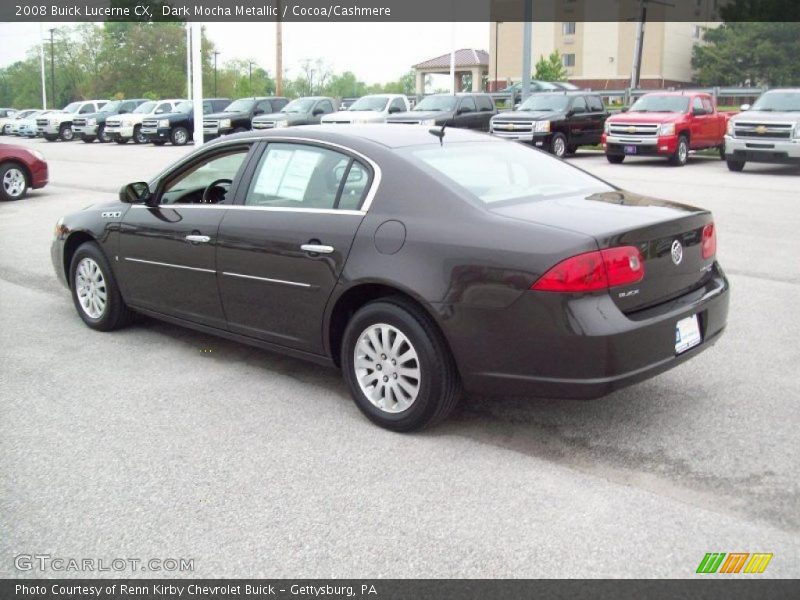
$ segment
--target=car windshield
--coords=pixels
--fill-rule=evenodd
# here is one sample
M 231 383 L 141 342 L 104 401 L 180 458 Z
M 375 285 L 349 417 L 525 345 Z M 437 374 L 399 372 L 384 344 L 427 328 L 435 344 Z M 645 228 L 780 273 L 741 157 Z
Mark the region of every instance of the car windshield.
M 796 112 L 800 111 L 800 92 L 794 91 L 787 91 L 785 92 L 777 91 L 765 93 L 753 104 L 751 110 L 763 111 L 786 112 Z
M 456 97 L 449 95 L 442 95 L 438 96 L 430 96 L 423 99 L 415 106 L 414 111 L 451 111 L 455 110 L 457 99 Z
M 531 96 L 520 105 L 518 110 L 523 111 L 558 111 L 565 110 L 569 102 L 569 97 L 562 95 L 535 95 Z
M 243 112 L 247 112 L 251 110 L 257 100 L 251 98 L 249 99 L 239 99 L 233 102 L 226 107 L 223 112 L 230 113 Z
M 300 99 L 296 99 L 288 103 L 280 112 L 287 113 L 305 113 L 309 112 L 317 100 L 306 98 L 302 98 Z
M 389 101 L 389 98 L 382 96 L 375 96 L 369 97 L 363 97 L 353 103 L 348 109 L 351 111 L 367 111 L 382 112 L 385 108 Z
M 72 113 L 77 112 L 82 103 L 80 102 L 75 102 L 68 104 L 63 110 L 63 112 L 68 113 Z
M 193 101 L 184 101 L 179 104 L 175 107 L 175 112 L 182 113 L 188 113 L 192 111 L 193 107 Z
M 149 101 L 142 104 L 135 109 L 132 113 L 141 114 L 146 114 L 152 112 L 157 102 Z
M 501 141 L 457 143 L 448 143 L 445 136 L 443 144 L 407 147 L 399 150 L 433 175 L 444 176 L 456 187 L 460 188 L 485 204 L 524 202 L 612 191 L 613 187 L 570 165 L 523 145 Z
M 690 98 L 685 96 L 669 95 L 645 95 L 638 100 L 630 107 L 630 112 L 655 112 L 684 113 L 688 111 L 689 103 Z

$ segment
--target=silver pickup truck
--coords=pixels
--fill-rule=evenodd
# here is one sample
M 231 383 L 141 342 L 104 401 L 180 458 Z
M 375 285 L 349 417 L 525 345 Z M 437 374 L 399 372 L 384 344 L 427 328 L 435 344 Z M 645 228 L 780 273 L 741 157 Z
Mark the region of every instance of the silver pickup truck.
M 742 112 L 729 119 L 725 141 L 725 159 L 729 170 L 738 172 L 743 170 L 746 162 L 785 164 L 800 164 L 800 89 L 773 89 L 760 96 L 752 106 L 742 105 Z

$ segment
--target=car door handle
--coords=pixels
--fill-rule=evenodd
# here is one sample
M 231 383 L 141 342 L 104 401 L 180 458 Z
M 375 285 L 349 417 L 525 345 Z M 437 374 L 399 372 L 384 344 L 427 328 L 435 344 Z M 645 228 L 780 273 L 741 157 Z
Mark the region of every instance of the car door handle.
M 300 246 L 301 250 L 311 253 L 329 254 L 334 252 L 334 247 L 326 245 L 316 244 L 304 244 Z
M 194 243 L 207 243 L 211 240 L 210 236 L 202 235 L 186 235 L 185 238 L 186 241 Z

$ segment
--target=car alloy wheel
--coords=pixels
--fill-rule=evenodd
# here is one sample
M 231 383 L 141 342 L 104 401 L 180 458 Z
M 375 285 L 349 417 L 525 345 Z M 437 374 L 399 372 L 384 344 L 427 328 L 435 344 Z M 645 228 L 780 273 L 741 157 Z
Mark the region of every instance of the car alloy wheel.
M 99 265 L 91 258 L 85 257 L 78 264 L 75 274 L 75 285 L 79 304 L 84 313 L 91 319 L 100 319 L 105 312 L 107 299 L 107 291 L 105 279 Z
M 182 127 L 178 127 L 172 132 L 171 139 L 173 145 L 181 146 L 187 144 L 189 138 L 188 131 Z
M 12 199 L 17 199 L 23 196 L 27 186 L 27 182 L 25 174 L 20 169 L 15 167 L 11 167 L 6 170 L 2 178 L 2 184 L 3 190 L 8 197 Z
M 551 150 L 552 154 L 559 158 L 563 158 L 566 154 L 567 150 L 567 145 L 566 140 L 563 135 L 557 133 L 553 138 L 551 144 Z
M 143 144 L 147 142 L 147 139 L 138 126 L 134 131 L 133 137 L 134 143 L 139 144 Z
M 361 390 L 370 402 L 381 411 L 389 413 L 400 413 L 409 409 L 415 401 L 419 393 L 421 382 L 419 357 L 416 350 L 408 338 L 400 329 L 385 323 L 377 323 L 366 328 L 360 335 L 354 350 L 354 364 L 355 375 Z
M 65 126 L 61 128 L 60 135 L 61 139 L 65 141 L 72 141 L 74 137 L 74 133 L 71 126 Z

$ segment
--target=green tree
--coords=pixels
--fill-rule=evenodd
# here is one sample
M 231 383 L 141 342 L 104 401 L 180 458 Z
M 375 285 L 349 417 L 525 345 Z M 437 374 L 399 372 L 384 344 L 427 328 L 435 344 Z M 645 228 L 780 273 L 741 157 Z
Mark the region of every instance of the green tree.
M 703 85 L 751 85 L 790 86 L 800 84 L 800 63 L 797 59 L 798 43 L 800 36 L 800 22 L 730 22 L 709 30 L 704 35 L 704 43 L 693 47 L 692 66 L 696 69 L 695 82 Z
M 554 50 L 546 59 L 543 55 L 535 65 L 535 72 L 532 79 L 544 81 L 564 81 L 567 77 L 567 73 L 562 61 L 562 58 L 558 50 Z

